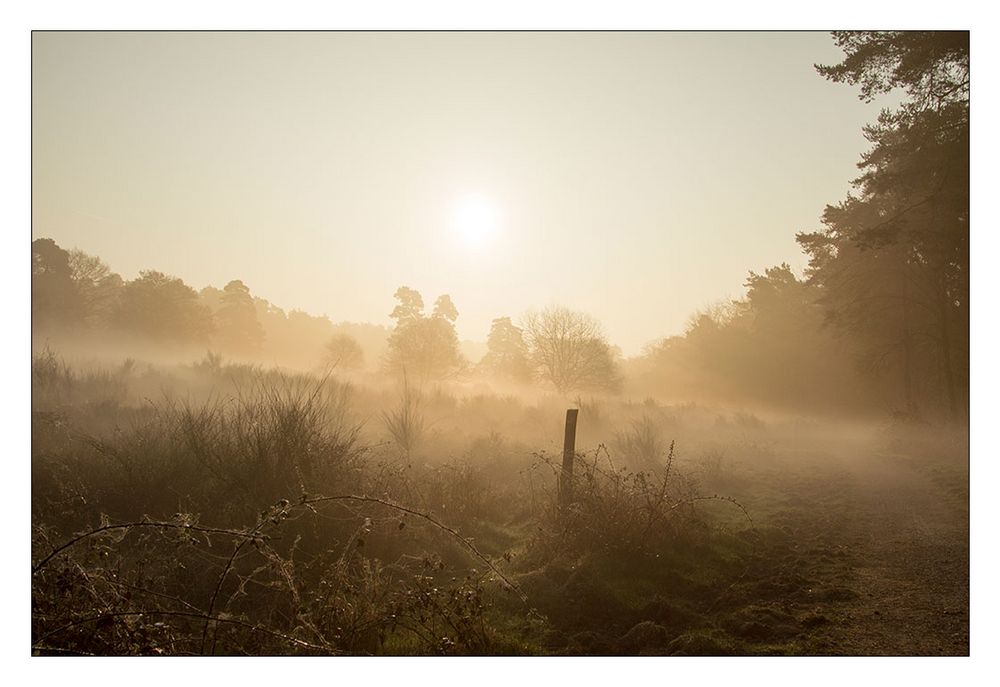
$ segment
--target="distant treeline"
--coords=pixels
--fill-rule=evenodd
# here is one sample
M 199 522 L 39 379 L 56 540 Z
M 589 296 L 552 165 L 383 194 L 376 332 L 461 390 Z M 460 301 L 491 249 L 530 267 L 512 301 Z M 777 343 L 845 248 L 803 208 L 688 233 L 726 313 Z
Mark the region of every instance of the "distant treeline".
M 825 78 L 858 86 L 862 100 L 899 89 L 907 94 L 897 111 L 886 110 L 864 132 L 871 146 L 858 163 L 861 172 L 846 200 L 824 209 L 822 230 L 796 235 L 810 263 L 801 279 L 785 264 L 748 275 L 746 297 L 695 314 L 685 332 L 650 344 L 641 356 L 623 361 L 592 317 L 557 307 L 526 314 L 518 323 L 503 315 L 493 321 L 486 355 L 475 364 L 462 354 L 454 328 L 458 310 L 447 294 L 437 298 L 432 314 L 425 314 L 421 294 L 405 286 L 396 290 L 395 329 L 366 325 L 337 325 L 299 311 L 286 312 L 255 296 L 241 280 L 197 292 L 178 279 L 152 270 L 126 282 L 96 257 L 63 249 L 47 238 L 32 242 L 32 308 L 34 328 L 83 328 L 124 332 L 162 343 L 196 344 L 250 358 L 266 353 L 281 360 L 371 368 L 433 381 L 472 373 L 521 385 L 545 385 L 560 392 L 605 391 L 676 399 L 734 401 L 801 410 L 891 412 L 913 417 L 967 418 L 969 383 L 969 61 L 967 32 L 836 32 L 833 37 L 846 56 L 840 64 L 816 67 Z
M 77 249 L 67 251 L 46 237 L 32 242 L 32 306 L 33 332 L 41 337 L 51 332 L 91 332 L 109 339 L 119 338 L 153 344 L 165 351 L 176 350 L 209 349 L 239 358 L 293 365 L 320 364 L 327 344 L 336 337 L 346 337 L 376 359 L 384 349 L 389 329 L 374 324 L 334 323 L 328 318 L 296 310 L 286 311 L 253 294 L 241 280 L 232 280 L 221 289 L 210 286 L 198 292 L 178 278 L 153 270 L 143 270 L 136 279 L 125 281 L 100 259 Z
M 871 148 L 862 155 L 853 190 L 843 202 L 826 207 L 821 231 L 798 234 L 797 240 L 810 261 L 803 280 L 799 280 L 783 265 L 749 277 L 747 298 L 695 317 L 684 336 L 667 339 L 652 347 L 636 365 L 637 376 L 652 387 L 672 384 L 718 396 L 768 400 L 783 404 L 860 404 L 913 416 L 941 413 L 954 419 L 967 418 L 969 398 L 969 33 L 960 31 L 846 32 L 834 32 L 834 39 L 846 56 L 840 64 L 816 67 L 825 78 L 858 86 L 863 101 L 896 89 L 907 94 L 897 111 L 883 110 L 877 122 L 864 128 Z

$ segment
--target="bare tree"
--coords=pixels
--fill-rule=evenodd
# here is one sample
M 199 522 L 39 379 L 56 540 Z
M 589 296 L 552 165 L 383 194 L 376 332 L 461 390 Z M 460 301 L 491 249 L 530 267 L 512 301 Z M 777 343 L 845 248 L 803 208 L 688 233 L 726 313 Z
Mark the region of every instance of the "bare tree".
M 523 328 L 531 362 L 538 377 L 553 384 L 559 392 L 584 389 L 597 389 L 616 390 L 620 385 L 620 379 L 612 351 L 598 322 L 587 314 L 576 312 L 561 306 L 551 306 L 539 312 L 530 312 L 525 316 Z

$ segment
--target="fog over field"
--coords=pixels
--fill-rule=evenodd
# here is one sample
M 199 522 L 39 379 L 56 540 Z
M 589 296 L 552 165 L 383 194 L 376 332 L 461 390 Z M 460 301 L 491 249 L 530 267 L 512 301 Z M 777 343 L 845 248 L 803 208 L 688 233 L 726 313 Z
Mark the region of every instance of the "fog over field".
M 34 32 L 32 42 L 31 507 L 32 511 L 32 655 L 969 655 L 969 33 L 944 31 L 856 32 L 117 33 Z

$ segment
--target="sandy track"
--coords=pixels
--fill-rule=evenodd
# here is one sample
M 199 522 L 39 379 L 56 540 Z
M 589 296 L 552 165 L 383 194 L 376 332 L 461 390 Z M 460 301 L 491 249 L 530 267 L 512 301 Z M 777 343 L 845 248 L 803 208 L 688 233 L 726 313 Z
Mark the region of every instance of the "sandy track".
M 969 530 L 967 505 L 931 477 L 916 470 L 910 462 L 897 456 L 875 453 L 865 469 L 853 472 L 852 486 L 843 494 L 852 511 L 842 535 L 854 550 L 854 585 L 860 596 L 850 607 L 836 644 L 846 652 L 888 655 L 967 655 L 969 651 L 968 619 L 969 599 Z
M 942 471 L 898 453 L 839 451 L 784 459 L 766 468 L 756 469 L 749 493 L 767 483 L 771 495 L 756 499 L 758 508 L 766 513 L 761 525 L 762 545 L 751 571 L 736 593 L 741 603 L 759 613 L 781 614 L 803 630 L 794 637 L 781 637 L 765 631 L 744 638 L 766 653 L 777 644 L 794 653 L 865 655 L 967 655 L 969 651 L 969 559 L 967 490 L 960 488 L 968 471 L 966 464 L 945 466 L 948 479 L 942 479 Z

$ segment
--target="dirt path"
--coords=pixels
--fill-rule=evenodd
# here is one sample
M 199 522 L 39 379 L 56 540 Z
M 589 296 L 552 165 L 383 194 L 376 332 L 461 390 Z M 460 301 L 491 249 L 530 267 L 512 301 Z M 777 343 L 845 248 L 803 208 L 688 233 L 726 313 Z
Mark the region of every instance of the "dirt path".
M 952 465 L 945 475 L 904 456 L 871 452 L 863 463 L 842 451 L 784 460 L 753 472 L 755 484 L 767 483 L 771 493 L 754 504 L 767 514 L 762 518 L 760 555 L 737 592 L 744 606 L 735 612 L 729 630 L 760 652 L 866 655 L 967 655 L 969 650 L 968 621 L 969 596 L 968 497 L 958 485 L 966 467 Z
M 860 597 L 847 607 L 842 636 L 836 637 L 837 647 L 849 653 L 904 655 L 968 655 L 969 560 L 967 500 L 964 504 L 931 477 L 916 471 L 911 464 L 892 456 L 874 454 L 866 470 L 853 473 L 853 485 L 845 495 L 854 515 L 847 519 L 842 538 L 854 549 L 854 585 Z

